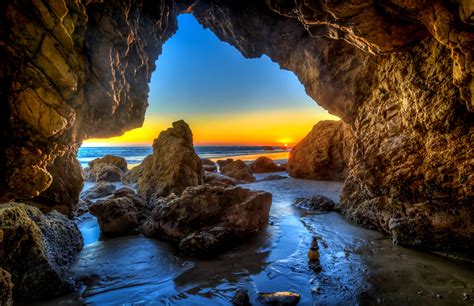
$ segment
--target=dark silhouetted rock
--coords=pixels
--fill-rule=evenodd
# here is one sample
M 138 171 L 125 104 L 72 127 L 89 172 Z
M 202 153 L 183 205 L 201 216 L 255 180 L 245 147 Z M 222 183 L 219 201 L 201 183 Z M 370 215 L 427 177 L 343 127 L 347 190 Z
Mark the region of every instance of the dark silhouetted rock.
M 0 260 L 2 267 L 10 273 L 14 284 L 13 291 L 15 301 L 23 300 L 28 301 L 44 298 L 49 298 L 70 292 L 74 289 L 74 281 L 69 274 L 68 270 L 76 255 L 83 247 L 82 236 L 75 223 L 56 211 L 44 214 L 38 209 L 29 205 L 11 202 L 7 204 L 0 204 L 0 232 L 3 236 L 0 240 Z
M 119 190 L 113 197 L 103 200 L 99 200 L 89 207 L 91 214 L 97 217 L 101 231 L 105 235 L 110 237 L 121 236 L 138 233 L 140 227 L 149 215 L 151 209 L 144 199 L 131 192 L 123 190 Z
M 246 163 L 241 160 L 237 160 L 226 163 L 224 166 L 220 167 L 220 172 L 225 175 L 233 178 L 239 181 L 246 182 L 254 182 L 257 180 L 256 179 L 252 174 L 249 167 L 246 164 Z
M 251 305 L 248 292 L 246 289 L 239 289 L 235 294 L 233 298 L 232 299 L 232 305 L 235 306 L 251 306 Z
M 320 195 L 315 195 L 309 198 L 296 198 L 293 203 L 295 207 L 311 211 L 329 212 L 334 210 L 336 204 L 330 199 L 324 196 Z
M 263 156 L 259 157 L 255 161 L 250 164 L 250 170 L 254 173 L 259 173 L 272 172 L 283 171 L 286 169 L 284 168 L 279 166 L 273 162 L 273 160 L 267 157 Z
M 166 196 L 172 193 L 179 194 L 186 188 L 190 186 L 196 186 L 202 184 L 204 180 L 201 160 L 195 152 L 193 145 L 193 135 L 187 123 L 182 120 L 173 123 L 173 127 L 161 132 L 157 139 L 154 140 L 153 147 L 153 154 L 143 162 L 143 172 L 141 176 L 138 180 L 138 193 L 147 199 L 156 196 Z
M 203 185 L 195 187 L 189 187 L 179 196 L 172 195 L 167 198 L 162 198 L 157 201 L 151 215 L 147 220 L 144 226 L 144 233 L 148 236 L 166 239 L 176 242 L 182 252 L 194 256 L 206 256 L 217 253 L 236 243 L 244 238 L 254 234 L 267 225 L 272 198 L 272 194 L 261 191 L 253 191 L 237 187 L 226 188 Z

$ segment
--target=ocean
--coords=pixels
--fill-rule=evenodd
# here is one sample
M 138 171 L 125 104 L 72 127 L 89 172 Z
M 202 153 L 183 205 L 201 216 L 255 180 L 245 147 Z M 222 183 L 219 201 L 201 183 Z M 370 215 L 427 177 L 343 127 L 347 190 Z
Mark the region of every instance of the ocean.
M 134 146 L 128 147 L 80 147 L 78 154 L 78 159 L 83 167 L 88 167 L 88 162 L 94 159 L 102 157 L 107 154 L 120 156 L 125 158 L 129 166 L 133 166 L 142 162 L 145 157 L 152 153 L 152 146 L 148 146 L 144 147 Z M 268 147 L 256 146 L 195 146 L 196 153 L 202 158 L 210 158 L 208 159 L 218 158 L 251 155 L 266 154 L 271 154 L 279 152 L 287 152 L 289 151 L 278 147 L 273 147 L 273 150 L 269 150 Z

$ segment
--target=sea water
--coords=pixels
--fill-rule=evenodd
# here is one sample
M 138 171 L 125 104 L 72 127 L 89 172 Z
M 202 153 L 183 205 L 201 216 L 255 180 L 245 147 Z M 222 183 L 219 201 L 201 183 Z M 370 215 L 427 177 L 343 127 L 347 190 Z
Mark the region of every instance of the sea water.
M 94 159 L 102 157 L 107 154 L 120 156 L 125 158 L 129 166 L 133 166 L 142 162 L 145 157 L 152 153 L 153 150 L 151 146 L 131 146 L 127 147 L 80 147 L 78 154 L 78 159 L 83 167 L 88 167 L 88 162 Z M 227 157 L 268 153 L 284 152 L 288 151 L 275 146 L 271 151 L 268 147 L 256 146 L 195 146 L 196 153 L 202 158 L 212 158 Z

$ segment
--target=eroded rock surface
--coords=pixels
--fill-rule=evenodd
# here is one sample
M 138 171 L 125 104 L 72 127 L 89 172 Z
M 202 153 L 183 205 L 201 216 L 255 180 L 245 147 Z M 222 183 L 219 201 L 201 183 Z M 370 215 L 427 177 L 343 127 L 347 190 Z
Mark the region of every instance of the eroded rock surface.
M 176 31 L 176 15 L 184 11 L 193 13 L 202 25 L 209 28 L 221 39 L 233 45 L 246 57 L 268 56 L 283 68 L 294 72 L 312 98 L 352 127 L 354 134 L 353 153 L 341 203 L 346 218 L 391 233 L 389 224 L 400 224 L 400 219 L 418 229 L 407 235 L 396 234 L 400 237 L 417 236 L 429 229 L 436 235 L 420 236 L 421 245 L 472 248 L 474 191 L 472 138 L 474 117 L 472 54 L 474 38 L 472 5 L 467 1 L 365 0 L 352 2 L 311 0 L 305 1 L 254 0 L 232 1 L 218 0 L 152 1 L 148 0 L 124 1 L 29 1 L 7 0 L 2 3 L 2 21 L 0 35 L 0 64 L 3 72 L 0 77 L 0 112 L 0 201 L 38 197 L 52 184 L 53 178 L 48 168 L 56 158 L 88 138 L 114 136 L 142 124 L 147 103 L 148 82 L 163 43 Z M 426 223 L 422 228 L 416 227 L 419 218 Z
M 83 247 L 82 236 L 74 222 L 66 218 L 61 214 L 55 211 L 44 215 L 40 210 L 32 206 L 19 203 L 9 203 L 0 205 L 0 231 L 2 239 L 0 239 L 0 260 L 3 268 L 10 272 L 14 285 L 13 289 L 14 299 L 29 301 L 42 298 L 49 298 L 70 292 L 74 289 L 74 281 L 68 273 L 68 269 L 75 256 Z
M 127 188 L 118 190 L 113 197 L 103 200 L 99 200 L 89 207 L 91 214 L 97 217 L 100 227 L 102 233 L 109 237 L 120 236 L 138 233 L 138 229 L 149 215 L 151 209 L 144 199 L 135 194 L 133 190 Z
M 296 198 L 293 203 L 294 206 L 298 208 L 304 209 L 310 211 L 326 212 L 333 211 L 336 205 L 332 200 L 324 196 L 320 195 L 316 195 L 309 198 Z
M 220 169 L 220 172 L 224 175 L 231 177 L 237 180 L 237 181 L 248 182 L 254 182 L 257 180 L 256 179 L 252 174 L 249 167 L 244 161 L 240 160 L 232 160 L 234 161 L 227 162 L 223 164 Z
M 291 150 L 288 162 L 288 173 L 293 177 L 309 179 L 342 181 L 347 177 L 349 169 L 348 167 L 352 145 L 352 135 L 349 127 L 341 121 L 320 121 L 313 127 L 312 131 Z
M 154 140 L 153 147 L 153 154 L 143 162 L 143 171 L 141 176 L 138 180 L 138 193 L 147 199 L 154 197 L 166 196 L 172 193 L 179 194 L 186 188 L 190 186 L 196 186 L 203 183 L 204 178 L 201 160 L 195 152 L 193 145 L 193 135 L 187 123 L 182 120 L 173 123 L 173 127 L 161 132 L 157 139 Z
M 214 186 L 222 186 L 220 187 L 234 186 L 238 184 L 237 180 L 231 177 L 221 174 L 212 172 L 208 172 L 206 171 L 204 175 L 206 184 Z
M 11 306 L 13 303 L 13 284 L 11 280 L 11 274 L 7 271 L 3 269 L 0 266 L 0 305 L 7 306 Z
M 90 188 L 82 192 L 80 196 L 82 200 L 91 200 L 108 196 L 114 193 L 116 189 L 116 185 L 113 184 L 108 182 L 103 182 L 103 181 L 96 184 Z
M 261 156 L 249 165 L 250 169 L 253 173 L 257 173 L 274 172 L 287 170 L 285 168 L 278 166 L 280 165 L 275 164 L 273 160 L 267 157 L 263 156 Z
M 126 160 L 122 157 L 110 155 L 105 155 L 104 157 L 95 159 L 89 162 L 89 166 L 86 170 L 86 178 L 88 181 L 97 182 L 103 181 L 112 182 L 118 182 L 122 180 L 122 177 L 128 169 Z
M 179 197 L 174 195 L 158 200 L 154 209 L 144 226 L 144 231 L 147 236 L 162 238 L 174 241 L 178 244 L 181 251 L 187 254 L 195 256 L 202 256 L 216 253 L 257 232 L 267 225 L 272 199 L 271 193 L 260 191 L 253 191 L 239 187 L 224 188 L 205 185 L 195 187 L 189 187 Z

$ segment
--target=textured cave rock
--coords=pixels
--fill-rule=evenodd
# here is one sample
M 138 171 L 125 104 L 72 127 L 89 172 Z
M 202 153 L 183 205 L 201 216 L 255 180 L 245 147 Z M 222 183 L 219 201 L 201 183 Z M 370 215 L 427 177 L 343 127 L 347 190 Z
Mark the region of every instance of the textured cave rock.
M 471 24 L 460 20 L 459 12 L 468 19 L 470 7 L 439 1 L 385 1 L 377 6 L 371 1 L 360 1 L 356 3 L 311 1 L 233 1 L 199 1 L 193 8 L 193 13 L 202 25 L 211 29 L 219 38 L 232 44 L 246 57 L 258 57 L 265 54 L 282 67 L 294 72 L 305 87 L 307 93 L 319 104 L 351 125 L 354 133 L 354 140 L 348 178 L 345 183 L 341 204 L 344 215 L 350 220 L 391 234 L 395 243 L 430 248 L 460 248 L 469 249 L 474 247 L 474 152 L 472 148 L 474 125 L 471 97 L 471 57 L 473 29 Z
M 321 180 L 344 181 L 348 174 L 349 168 L 349 162 L 351 154 L 352 142 L 352 133 L 350 127 L 342 121 L 332 121 L 328 120 L 318 122 L 313 128 L 309 134 L 304 138 L 291 150 L 288 162 L 288 172 L 292 177 Z
M 293 71 L 305 87 L 307 94 L 323 107 L 352 126 L 354 134 L 353 151 L 341 203 L 345 216 L 351 220 L 391 234 L 397 243 L 433 248 L 473 248 L 474 208 L 473 104 L 472 54 L 474 39 L 473 11 L 469 1 L 449 0 L 328 1 L 312 0 L 257 0 L 227 1 L 222 0 L 178 1 L 125 0 L 113 1 L 30 1 L 8 0 L 1 3 L 2 17 L 0 24 L 0 148 L 0 200 L 29 199 L 39 196 L 52 185 L 57 174 L 48 169 L 57 156 L 63 156 L 86 138 L 114 136 L 141 125 L 147 104 L 148 82 L 163 43 L 176 31 L 176 15 L 182 11 L 192 12 L 201 24 L 209 28 L 221 39 L 233 45 L 247 58 L 267 55 L 284 69 Z
M 13 284 L 11 280 L 11 274 L 7 271 L 3 269 L 0 266 L 0 305 L 9 306 L 13 305 Z
M 76 255 L 83 248 L 83 239 L 75 223 L 56 211 L 44 215 L 39 209 L 26 204 L 10 202 L 6 204 L 0 204 L 0 232 L 3 236 L 0 240 L 0 261 L 2 265 L 11 275 L 11 279 L 14 285 L 13 290 L 14 299 L 28 301 L 44 298 L 49 298 L 70 292 L 74 289 L 75 283 L 68 270 Z
M 53 180 L 47 168 L 54 158 L 86 138 L 115 136 L 142 124 L 147 103 L 148 84 L 163 42 L 176 31 L 176 9 L 173 1 L 121 0 L 112 2 L 51 0 L 39 1 L 25 1 L 10 0 L 1 2 L 2 16 L 0 34 L 1 72 L 0 149 L 0 200 L 19 198 L 26 199 L 37 196 L 49 187 Z

